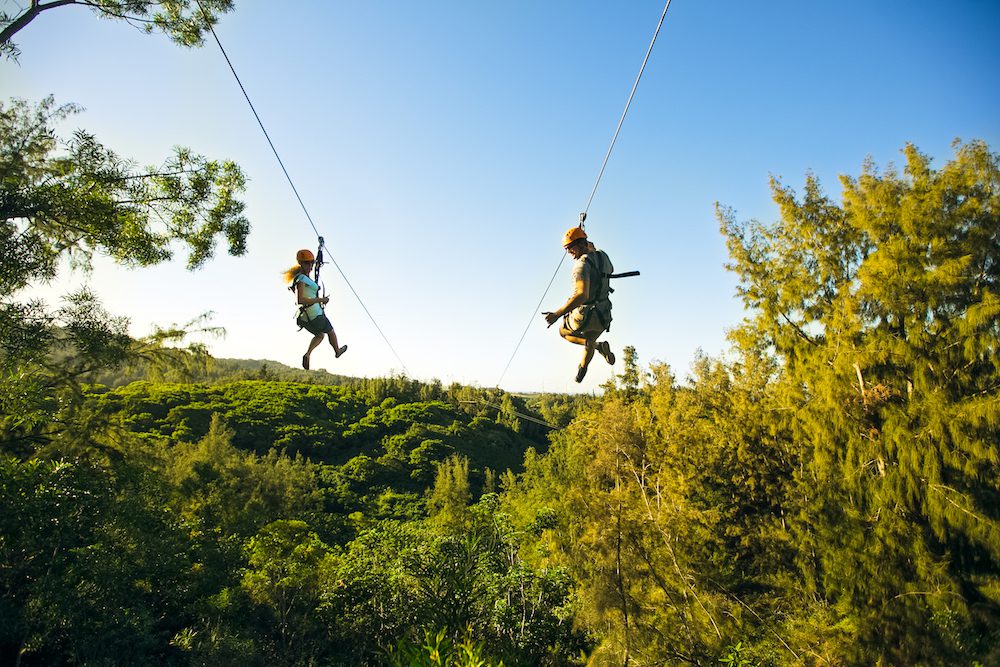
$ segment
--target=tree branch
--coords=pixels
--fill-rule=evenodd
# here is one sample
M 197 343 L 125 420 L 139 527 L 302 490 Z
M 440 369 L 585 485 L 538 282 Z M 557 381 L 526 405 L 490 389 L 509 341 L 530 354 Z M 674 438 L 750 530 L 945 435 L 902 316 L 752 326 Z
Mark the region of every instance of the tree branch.
M 125 14 L 121 14 L 111 11 L 107 8 L 96 3 L 88 2 L 78 2 L 81 4 L 91 7 L 104 14 L 111 17 L 121 19 L 127 22 L 135 21 L 143 23 L 155 23 L 155 21 L 153 20 Z
M 155 178 L 177 176 L 183 176 L 191 174 L 198 174 L 206 171 L 205 167 L 190 169 L 181 169 L 170 171 L 131 174 L 105 179 L 111 182 L 151 178 Z
M 784 320 L 794 328 L 798 335 L 811 344 L 815 346 L 819 344 L 810 337 L 782 311 L 781 315 Z
M 38 16 L 41 12 L 61 6 L 72 4 L 80 4 L 75 0 L 54 0 L 47 4 L 41 4 L 36 0 L 31 0 L 31 4 L 28 10 L 15 19 L 0 32 L 0 44 L 4 44 L 10 41 L 11 38 L 24 27 Z

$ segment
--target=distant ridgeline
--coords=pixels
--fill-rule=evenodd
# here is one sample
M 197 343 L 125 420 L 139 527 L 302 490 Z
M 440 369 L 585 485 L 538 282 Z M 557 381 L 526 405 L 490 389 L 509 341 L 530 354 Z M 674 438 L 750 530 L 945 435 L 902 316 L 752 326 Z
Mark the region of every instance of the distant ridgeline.
M 90 378 L 92 382 L 110 387 L 116 387 L 142 380 L 169 380 L 213 383 L 246 379 L 295 381 L 309 384 L 346 385 L 362 381 L 357 378 L 329 373 L 324 370 L 307 371 L 269 360 L 232 359 L 203 356 L 195 363 L 188 363 L 185 368 L 172 367 L 165 370 L 154 369 L 147 363 L 135 362 L 127 369 L 110 369 L 94 373 Z

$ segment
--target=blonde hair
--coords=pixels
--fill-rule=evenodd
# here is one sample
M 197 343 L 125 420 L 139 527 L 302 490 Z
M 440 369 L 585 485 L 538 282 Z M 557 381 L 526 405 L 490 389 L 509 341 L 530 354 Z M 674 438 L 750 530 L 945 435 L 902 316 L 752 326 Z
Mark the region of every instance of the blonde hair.
M 283 275 L 286 283 L 291 283 L 294 281 L 295 277 L 301 274 L 306 273 L 300 264 L 297 264 L 283 272 Z

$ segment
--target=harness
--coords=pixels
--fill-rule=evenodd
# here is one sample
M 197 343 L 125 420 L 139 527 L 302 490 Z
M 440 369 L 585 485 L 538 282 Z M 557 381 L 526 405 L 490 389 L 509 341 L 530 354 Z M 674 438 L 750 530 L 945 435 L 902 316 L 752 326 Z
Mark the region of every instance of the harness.
M 582 259 L 588 268 L 589 282 L 587 299 L 579 308 L 581 315 L 580 323 L 574 328 L 570 327 L 571 313 L 566 313 L 563 320 L 564 326 L 578 334 L 586 329 L 591 317 L 595 314 L 604 331 L 610 330 L 612 305 L 609 298 L 614 289 L 610 287 L 609 280 L 614 279 L 641 275 L 639 271 L 632 271 L 615 274 L 604 270 L 605 266 L 613 271 L 610 260 L 604 251 L 598 250 L 594 252 L 585 254 Z

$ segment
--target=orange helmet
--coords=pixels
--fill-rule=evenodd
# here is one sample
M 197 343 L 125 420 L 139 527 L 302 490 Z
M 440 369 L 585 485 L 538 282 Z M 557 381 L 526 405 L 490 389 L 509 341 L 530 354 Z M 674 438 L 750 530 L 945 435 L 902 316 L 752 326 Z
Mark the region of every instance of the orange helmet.
M 296 254 L 296 260 L 301 263 L 302 262 L 308 262 L 316 260 L 312 251 L 308 249 L 301 249 Z
M 567 248 L 576 241 L 582 239 L 587 239 L 587 235 L 581 227 L 577 226 L 578 227 L 573 227 L 566 231 L 563 237 L 563 247 Z

